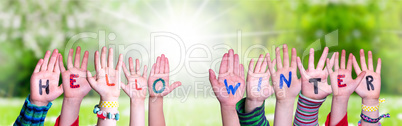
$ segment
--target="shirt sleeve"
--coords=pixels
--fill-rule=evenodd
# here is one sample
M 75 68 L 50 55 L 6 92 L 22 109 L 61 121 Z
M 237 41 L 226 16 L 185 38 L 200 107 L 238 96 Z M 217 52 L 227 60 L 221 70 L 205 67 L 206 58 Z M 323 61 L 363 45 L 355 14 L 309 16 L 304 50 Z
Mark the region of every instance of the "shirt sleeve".
M 265 100 L 264 103 L 259 107 L 255 108 L 252 112 L 248 113 L 245 113 L 245 109 L 244 111 L 245 105 L 245 98 L 241 99 L 236 105 L 236 108 L 240 123 L 243 126 L 269 126 L 269 122 L 266 118 L 265 116 L 265 112 L 264 108 Z
M 72 126 L 79 126 L 79 115 L 76 120 L 70 125 Z M 60 114 L 56 120 L 56 122 L 54 126 L 59 126 L 60 122 Z
M 305 96 L 300 93 L 299 96 L 294 122 L 294 126 L 306 125 L 313 126 L 318 126 L 318 112 L 319 108 L 325 100 L 326 98 L 318 100 L 311 99 Z
M 338 126 L 348 126 L 347 113 L 345 115 L 340 122 L 337 122 L 339 123 L 335 125 Z M 332 113 L 329 113 L 327 117 L 327 119 L 325 123 L 326 126 L 329 126 L 330 124 L 330 116 L 331 118 L 330 114 Z
M 18 119 L 14 122 L 14 126 L 18 126 L 25 125 L 35 126 L 44 125 L 44 121 L 46 117 L 47 113 L 50 108 L 52 104 L 50 101 L 47 106 L 37 106 L 33 104 L 31 104 L 29 100 L 30 96 L 29 94 L 20 112 L 20 115 L 16 118 Z

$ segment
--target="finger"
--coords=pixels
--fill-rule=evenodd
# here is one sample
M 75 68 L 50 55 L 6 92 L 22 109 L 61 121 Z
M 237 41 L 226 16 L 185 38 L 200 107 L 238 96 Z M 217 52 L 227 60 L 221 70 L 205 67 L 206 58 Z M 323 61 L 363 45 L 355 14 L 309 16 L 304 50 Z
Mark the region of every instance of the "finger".
M 332 67 L 327 66 L 326 68 L 329 74 L 333 73 Z M 327 64 L 331 64 L 330 60 L 329 59 L 328 57 L 326 60 Z
M 360 73 L 354 81 L 356 82 L 354 83 L 356 86 L 361 83 L 362 79 L 365 77 L 366 73 L 365 71 L 364 71 Z
M 162 54 L 160 61 L 160 66 L 159 70 L 160 72 L 159 73 L 163 74 L 165 71 L 165 64 L 166 58 L 164 54 Z
M 216 78 L 215 72 L 211 69 L 209 69 L 209 79 L 212 86 L 213 88 L 214 86 L 219 84 L 217 79 Z
M 114 51 L 113 53 L 113 48 L 109 48 L 108 57 L 107 67 L 110 68 L 114 67 L 113 66 L 113 58 L 114 60 L 113 55 Z
M 274 72 L 275 72 L 276 60 L 275 58 L 272 62 L 272 67 Z
M 58 50 L 56 49 L 55 48 L 50 59 L 47 70 L 50 71 L 54 71 L 54 67 L 57 60 L 58 54 Z
M 62 54 L 59 54 L 61 53 L 57 54 L 56 61 L 54 65 L 54 67 L 53 72 L 58 73 L 60 73 L 60 67 L 58 58 L 60 57 L 58 56 Z M 61 60 L 61 62 L 62 62 L 62 61 Z M 63 67 L 64 67 L 64 66 L 63 65 Z
M 330 60 L 330 64 L 326 64 L 328 65 L 325 67 L 329 67 L 328 66 L 332 69 L 334 65 L 335 59 L 337 52 L 333 53 L 333 54 Z
M 362 71 L 366 71 L 367 69 L 367 65 L 366 64 L 364 51 L 362 48 L 360 51 L 360 57 L 361 67 Z
M 174 84 L 169 85 L 169 90 L 170 88 L 169 92 L 173 91 L 173 90 L 182 85 L 181 82 L 177 81 L 177 82 L 172 83 Z
M 129 78 L 130 74 L 131 73 L 127 70 L 126 65 L 124 62 L 123 63 L 122 68 L 123 66 L 123 71 L 127 79 Z
M 346 66 L 347 70 L 350 70 L 351 72 L 352 68 L 353 56 L 353 55 L 354 54 L 350 53 L 347 63 L 347 68 Z
M 34 70 L 34 73 L 40 72 L 40 67 L 41 67 L 43 63 L 43 59 L 40 59 L 37 64 Z
M 368 51 L 368 69 L 372 71 L 374 71 L 373 64 L 372 52 L 370 51 Z
M 297 66 L 296 58 L 297 56 L 297 52 L 295 48 L 292 48 L 292 51 L 291 56 L 292 54 L 291 59 L 291 66 L 292 68 L 296 68 Z
M 60 84 L 57 89 L 57 94 L 55 95 L 60 96 L 62 94 L 63 94 L 64 91 L 63 86 L 64 85 Z
M 41 67 L 41 71 L 46 71 L 47 69 L 48 64 L 50 55 L 50 51 L 47 51 L 45 54 L 43 61 L 44 59 L 44 61 Z
M 317 65 L 317 69 L 322 70 L 324 66 L 325 62 L 325 58 L 326 60 L 328 53 L 328 49 L 329 51 L 328 47 L 325 47 L 323 52 Z
M 310 49 L 309 58 L 308 69 L 310 70 L 314 70 L 315 69 L 314 66 L 314 49 L 312 48 Z
M 284 44 L 283 47 L 283 58 L 284 64 L 283 62 L 283 67 L 288 68 L 289 66 L 289 59 L 288 48 L 286 44 Z
M 169 74 L 168 73 L 170 72 L 169 67 L 170 69 L 169 64 L 168 58 L 165 58 L 165 73 Z
M 259 73 L 259 71 L 260 71 L 263 58 L 263 56 L 261 53 L 256 64 L 256 66 L 254 70 L 254 73 Z
M 79 45 L 76 49 L 76 51 L 74 63 L 74 67 L 79 68 L 80 64 L 80 57 L 81 49 Z
M 267 69 L 268 60 L 267 56 L 269 56 L 269 54 L 268 52 L 265 56 L 263 61 L 259 72 L 261 73 L 265 73 Z
M 297 62 L 298 68 L 300 72 L 300 73 L 302 76 L 306 76 L 306 72 L 300 59 L 300 57 L 297 57 Z
M 380 74 L 381 72 L 381 58 L 379 58 L 377 62 L 377 64 L 376 73 Z
M 361 70 L 356 60 L 355 56 L 353 56 L 353 66 L 357 76 L 359 74 L 361 73 Z
M 248 73 L 253 73 L 254 65 L 254 59 L 251 59 L 250 63 L 249 64 Z
M 149 76 L 153 76 L 155 74 L 155 70 L 156 64 L 155 62 L 152 66 L 150 74 L 152 74 Z
M 100 61 L 99 57 L 99 53 L 97 50 L 94 55 L 95 55 L 94 58 L 95 56 L 94 60 L 95 64 L 95 68 L 96 72 L 99 72 L 100 67 L 101 68 L 100 62 L 99 59 Z
M 235 54 L 234 57 L 234 74 L 239 76 L 240 74 L 240 70 L 239 65 L 240 67 L 239 63 L 239 59 L 238 54 Z
M 86 70 L 87 68 L 89 53 L 88 51 L 85 51 L 83 59 L 81 65 L 81 69 L 82 69 Z
M 142 75 L 146 80 L 147 78 L 147 65 L 144 66 L 143 75 Z
M 133 66 L 133 61 L 132 57 L 129 57 L 129 66 L 131 74 L 135 74 L 134 65 Z
M 161 73 L 159 71 L 161 63 L 160 65 L 161 56 L 160 58 L 158 55 L 155 67 L 155 74 Z
M 95 79 L 89 71 L 87 69 L 87 79 L 89 83 L 92 88 L 96 87 L 96 80 Z
M 231 49 L 229 50 L 229 54 L 228 61 L 229 59 L 228 65 L 229 67 L 228 71 L 229 73 L 233 73 L 234 65 L 234 53 L 233 49 Z
M 346 56 L 346 51 L 344 50 L 342 50 L 341 58 L 340 67 L 341 69 L 345 69 L 345 65 L 346 61 L 345 63 L 346 58 L 345 60 Z
M 244 72 L 244 68 L 243 64 L 240 64 L 240 76 L 244 81 L 245 77 Z
M 136 74 L 139 75 L 140 75 L 140 66 L 139 59 L 136 59 Z
M 123 55 L 121 54 L 120 53 L 119 58 L 116 66 L 116 70 L 119 70 L 117 71 L 121 70 L 123 59 Z M 120 72 L 117 74 L 120 75 Z
M 224 74 L 228 72 L 228 53 L 225 53 L 222 58 L 221 65 L 220 64 L 219 74 Z
M 67 69 L 70 69 L 74 67 L 73 64 L 73 57 L 72 59 L 73 55 L 73 49 L 70 49 L 69 52 L 67 62 Z
M 120 85 L 121 89 L 123 89 L 123 91 L 127 94 L 131 93 L 127 90 L 128 85 L 127 87 L 128 83 L 127 81 L 127 85 L 123 83 L 121 84 Z
M 279 47 L 277 47 L 275 52 L 276 54 L 276 59 L 277 69 L 281 69 L 282 67 L 282 63 L 280 54 L 280 50 Z
M 61 71 L 61 72 L 65 72 L 66 70 L 64 66 L 63 59 L 62 55 L 60 54 L 59 53 L 58 60 L 58 64 Z
M 103 47 L 101 53 L 101 67 L 100 68 L 102 69 L 106 67 L 106 47 Z
M 337 71 L 339 70 L 339 52 L 336 52 L 335 60 L 334 64 L 335 66 L 334 70 Z
M 274 61 L 271 62 L 270 56 L 266 57 L 268 58 L 268 68 L 270 73 L 273 74 L 275 73 L 274 64 L 273 65 Z

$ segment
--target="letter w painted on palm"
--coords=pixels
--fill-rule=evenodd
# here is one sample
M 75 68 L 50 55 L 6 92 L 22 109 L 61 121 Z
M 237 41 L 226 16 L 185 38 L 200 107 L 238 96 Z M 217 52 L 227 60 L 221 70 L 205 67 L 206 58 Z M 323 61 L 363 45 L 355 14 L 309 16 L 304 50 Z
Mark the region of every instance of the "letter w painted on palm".
M 235 87 L 232 86 L 234 85 L 230 85 L 228 86 L 227 82 L 226 78 L 224 81 L 227 91 L 227 92 L 229 95 L 231 91 L 233 95 L 234 95 L 240 85 L 240 83 L 237 83 Z

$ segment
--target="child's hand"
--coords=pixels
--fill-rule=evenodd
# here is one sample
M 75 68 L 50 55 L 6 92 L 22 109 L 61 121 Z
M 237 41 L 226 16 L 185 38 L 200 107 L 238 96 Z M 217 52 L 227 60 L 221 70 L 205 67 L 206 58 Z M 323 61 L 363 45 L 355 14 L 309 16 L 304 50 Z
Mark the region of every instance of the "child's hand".
M 261 106 L 260 102 L 261 104 L 266 99 L 273 93 L 273 89 L 271 85 L 269 83 L 270 74 L 268 70 L 267 69 L 268 62 L 271 62 L 270 58 L 269 53 L 267 53 L 264 59 L 262 54 L 260 55 L 255 68 L 254 67 L 254 61 L 252 58 L 249 65 L 249 68 L 247 78 L 247 84 L 246 88 L 247 92 L 246 91 L 247 95 L 246 99 L 250 101 L 255 101 L 259 103 L 256 107 Z
M 277 101 L 278 100 L 289 100 L 294 101 L 301 89 L 300 81 L 297 76 L 297 68 L 296 59 L 297 55 L 296 50 L 295 48 L 292 49 L 291 64 L 289 68 L 289 58 L 287 45 L 283 45 L 283 58 L 284 62 L 282 67 L 282 65 L 280 53 L 280 49 L 276 47 L 276 58 L 277 70 L 275 73 L 275 61 L 274 61 L 268 65 L 271 73 L 272 75 L 272 81 L 274 88 Z
M 234 53 L 232 49 L 231 50 L 230 48 L 229 53 L 225 53 L 222 59 L 219 74 L 218 80 L 216 79 L 216 75 L 212 69 L 209 70 L 210 80 L 213 90 L 219 101 L 222 107 L 223 106 L 230 106 L 235 107 L 237 102 L 241 100 L 243 98 L 245 85 L 244 78 L 244 68 L 243 64 L 239 64 L 239 59 L 238 55 Z
M 123 58 L 121 54 L 119 56 L 119 60 L 118 60 L 116 68 L 114 68 L 113 63 L 113 49 L 111 48 L 110 47 L 109 52 L 108 61 L 106 65 L 106 47 L 102 47 L 101 58 L 101 62 L 99 62 L 99 54 L 97 50 L 95 53 L 95 63 L 96 75 L 93 77 L 89 71 L 87 71 L 87 78 L 92 88 L 101 96 L 101 100 L 104 101 L 118 101 L 118 97 L 120 96 L 120 88 L 119 84 L 121 84 L 120 77 L 120 72 L 123 60 Z
M 134 68 L 133 61 L 131 57 L 130 56 L 129 61 L 130 73 L 127 69 L 126 66 L 123 61 L 123 70 L 126 77 L 128 81 L 128 83 L 127 85 L 123 84 L 121 86 L 124 92 L 132 99 L 140 99 L 144 100 L 146 98 L 147 88 L 147 67 L 146 65 L 144 66 L 143 75 L 141 75 L 140 70 L 140 64 L 138 59 L 136 59 L 136 66 L 134 71 Z
M 329 74 L 331 82 L 331 85 L 333 92 L 334 97 L 340 97 L 345 99 L 349 99 L 349 97 L 360 83 L 362 80 L 365 74 L 365 72 L 361 72 L 355 80 L 354 81 L 351 74 L 352 68 L 352 59 L 353 55 L 351 53 L 349 56 L 346 69 L 345 68 L 345 60 L 346 54 L 345 50 L 342 50 L 341 60 L 340 69 L 339 68 L 339 53 L 336 53 L 334 67 L 335 65 L 334 71 L 332 71 L 332 67 L 327 67 Z M 331 61 L 327 57 L 327 64 L 334 64 L 329 62 Z
M 148 80 L 148 88 L 150 96 L 151 97 L 161 97 L 165 96 L 178 87 L 181 86 L 181 82 L 178 81 L 173 83 L 174 84 L 169 85 L 169 62 L 167 56 L 166 58 L 164 54 L 163 53 L 161 57 L 158 56 L 155 64 L 153 64 L 151 71 L 150 76 Z
M 61 71 L 63 81 L 64 97 L 67 98 L 78 98 L 82 100 L 84 96 L 86 96 L 91 89 L 92 89 L 89 84 L 87 79 L 86 78 L 86 74 L 88 59 L 88 51 L 85 51 L 81 66 L 80 68 L 80 58 L 81 48 L 77 47 L 75 56 L 74 65 L 72 60 L 73 58 L 73 49 L 70 49 L 68 56 L 67 62 L 67 66 L 68 70 L 66 70 L 63 63 L 63 59 L 61 54 L 59 54 L 59 61 L 58 59 L 60 69 Z
M 356 89 L 356 93 L 363 99 L 372 99 L 377 102 L 380 95 L 381 85 L 381 59 L 379 58 L 377 62 L 377 65 L 375 73 L 374 71 L 372 53 L 370 50 L 368 53 L 368 67 L 367 69 L 365 58 L 364 50 L 362 49 L 360 52 L 360 58 L 362 71 L 360 68 L 354 56 L 353 64 L 356 74 L 360 74 L 362 72 L 366 72 L 365 76 Z
M 328 71 L 324 69 L 323 69 L 328 52 L 328 47 L 326 47 L 323 52 L 319 61 L 317 65 L 317 69 L 314 68 L 314 49 L 312 48 L 310 49 L 309 60 L 308 70 L 307 71 L 305 70 L 299 57 L 297 59 L 298 67 L 300 71 L 301 77 L 301 81 L 302 87 L 301 85 L 302 94 L 307 97 L 309 98 L 316 99 L 322 99 L 328 96 L 332 91 L 331 86 L 327 84 Z M 327 67 L 332 67 L 332 64 L 327 64 Z M 332 62 L 334 59 L 334 54 L 331 59 Z
M 58 97 L 63 93 L 63 89 L 61 85 L 59 87 L 58 82 L 59 84 L 60 71 L 57 58 L 58 56 L 58 51 L 59 50 L 55 49 L 52 54 L 52 55 L 49 62 L 50 52 L 51 51 L 47 51 L 45 55 L 44 60 L 40 59 L 31 77 L 30 84 L 31 82 L 30 89 L 31 93 L 30 98 L 31 103 L 36 105 L 39 106 L 45 106 L 50 102 L 57 98 Z

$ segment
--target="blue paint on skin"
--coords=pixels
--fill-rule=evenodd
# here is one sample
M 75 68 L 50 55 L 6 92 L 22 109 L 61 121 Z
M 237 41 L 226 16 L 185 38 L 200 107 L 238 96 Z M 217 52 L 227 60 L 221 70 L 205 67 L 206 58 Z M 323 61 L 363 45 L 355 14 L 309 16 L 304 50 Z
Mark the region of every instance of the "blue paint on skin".
M 163 92 L 165 89 L 165 82 L 162 78 L 158 78 L 160 79 L 155 80 L 153 84 L 153 91 L 158 94 Z M 160 90 L 156 90 L 156 87 L 155 86 L 158 81 L 161 81 L 163 85 L 161 89 Z
M 260 91 L 261 89 L 261 87 L 262 77 L 259 78 L 258 86 L 257 90 Z
M 289 79 L 288 81 L 282 73 L 280 76 L 280 86 L 279 84 L 281 90 L 283 87 L 283 82 L 285 82 L 286 83 L 288 88 L 290 87 L 291 83 L 292 79 L 291 81 L 292 77 L 292 73 L 290 70 L 289 75 Z
M 224 81 L 227 91 L 228 94 L 230 94 L 230 90 L 231 91 L 233 95 L 234 95 L 240 85 L 240 83 L 237 83 L 235 87 L 232 86 L 234 85 L 230 85 L 228 86 L 226 78 Z

